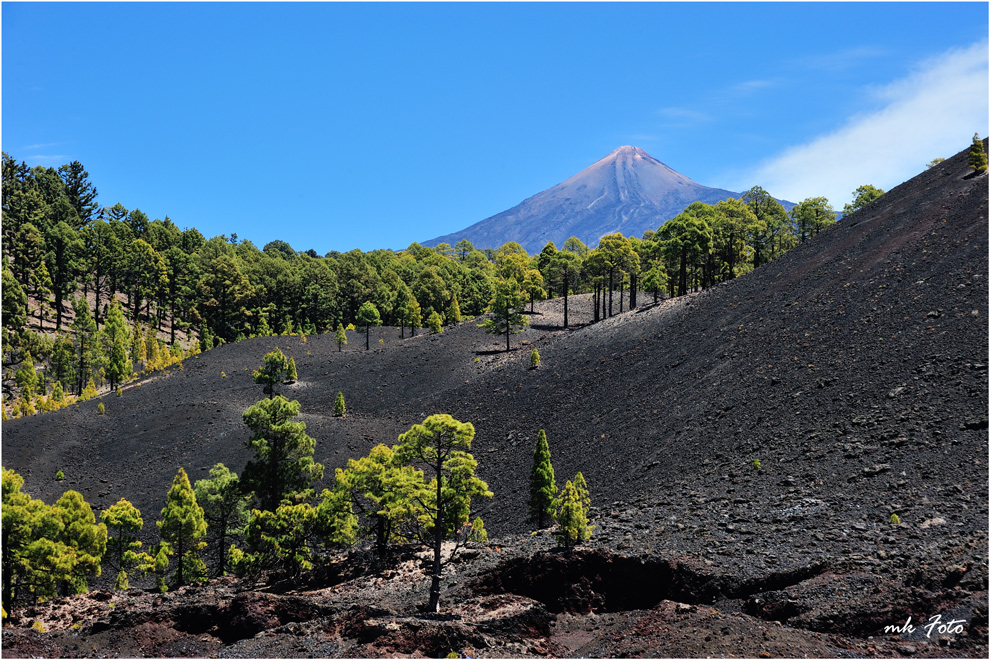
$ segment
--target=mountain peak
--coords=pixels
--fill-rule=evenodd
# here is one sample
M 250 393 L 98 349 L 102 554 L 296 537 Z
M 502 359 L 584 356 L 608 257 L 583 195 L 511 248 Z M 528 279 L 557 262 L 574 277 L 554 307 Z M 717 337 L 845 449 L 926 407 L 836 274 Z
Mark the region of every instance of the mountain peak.
M 576 236 L 592 248 L 606 234 L 620 232 L 627 236 L 641 236 L 647 230 L 654 230 L 696 200 L 711 204 L 729 197 L 741 197 L 739 193 L 707 187 L 697 183 L 658 160 L 639 147 L 624 145 L 557 185 L 525 200 L 513 208 L 481 221 L 461 231 L 424 242 L 427 247 L 446 242 L 452 245 L 464 237 L 480 248 L 496 248 L 508 241 L 517 241 L 531 254 L 540 251 L 549 240 L 560 246 L 569 236 Z

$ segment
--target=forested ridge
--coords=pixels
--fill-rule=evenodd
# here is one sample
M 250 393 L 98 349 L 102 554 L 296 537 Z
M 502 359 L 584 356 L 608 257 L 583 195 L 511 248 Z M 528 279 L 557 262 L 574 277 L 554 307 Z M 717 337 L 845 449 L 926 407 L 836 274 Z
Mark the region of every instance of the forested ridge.
M 518 306 L 548 297 L 594 292 L 595 321 L 623 310 L 625 290 L 631 308 L 637 306 L 637 292 L 645 290 L 653 296 L 678 295 L 731 279 L 769 261 L 834 222 L 835 213 L 825 198 L 807 199 L 789 213 L 764 190 L 756 186 L 738 199 L 711 205 L 694 202 L 678 216 L 640 238 L 610 234 L 592 250 L 572 236 L 559 249 L 551 243 L 532 256 L 512 241 L 496 249 L 477 250 L 468 240 L 426 248 L 416 243 L 401 251 L 384 250 L 317 253 L 311 249 L 300 251 L 277 239 L 260 248 L 234 234 L 207 238 L 195 228 L 180 229 L 170 218 L 151 220 L 143 211 L 118 204 L 100 206 L 96 186 L 78 160 L 58 168 L 30 167 L 3 153 L 3 415 L 22 415 L 63 406 L 71 395 L 89 397 L 106 388 L 115 389 L 138 375 L 180 363 L 185 355 L 251 336 L 324 333 L 359 323 L 362 306 L 371 303 L 380 324 L 399 327 L 402 335 L 425 325 L 435 332 L 447 324 L 486 313 L 494 297 Z

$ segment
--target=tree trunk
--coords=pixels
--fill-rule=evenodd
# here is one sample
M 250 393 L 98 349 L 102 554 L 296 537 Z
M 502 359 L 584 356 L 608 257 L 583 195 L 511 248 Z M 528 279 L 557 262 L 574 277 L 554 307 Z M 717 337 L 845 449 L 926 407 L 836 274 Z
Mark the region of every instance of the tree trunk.
M 613 298 L 614 282 L 613 280 L 614 276 L 614 272 L 611 268 L 609 271 L 608 292 L 608 309 L 607 318 L 612 316 L 613 306 L 612 307 Z
M 506 351 L 508 352 L 510 349 L 510 325 L 508 317 L 508 313 L 505 321 L 506 329 Z
M 568 283 L 566 275 L 564 277 L 564 289 L 563 293 L 564 301 L 564 326 L 565 330 L 568 326 Z
M 183 586 L 183 554 L 182 550 L 183 542 L 183 538 L 180 530 L 178 537 L 177 550 L 176 554 L 178 563 L 176 576 L 177 586 Z
M 175 303 L 175 298 L 173 297 L 171 302 L 170 309 L 171 326 L 170 329 L 170 342 L 173 346 L 175 343 L 175 330 L 176 326 Z
M 434 546 L 433 571 L 431 583 L 428 611 L 435 613 L 439 612 L 441 570 L 442 570 L 441 557 L 443 530 L 442 476 L 442 459 L 438 450 L 436 470 L 436 501 L 437 509 L 434 530 Z
M 623 313 L 624 291 L 624 275 L 620 280 L 620 306 L 619 313 L 621 314 Z
M 681 259 L 679 275 L 679 291 L 678 295 L 684 295 L 687 291 L 687 256 L 686 249 L 681 249 Z
M 370 325 L 366 325 L 366 351 L 371 349 L 370 348 Z
M 636 273 L 630 273 L 630 298 L 629 309 L 631 310 L 636 308 L 637 302 L 637 278 Z

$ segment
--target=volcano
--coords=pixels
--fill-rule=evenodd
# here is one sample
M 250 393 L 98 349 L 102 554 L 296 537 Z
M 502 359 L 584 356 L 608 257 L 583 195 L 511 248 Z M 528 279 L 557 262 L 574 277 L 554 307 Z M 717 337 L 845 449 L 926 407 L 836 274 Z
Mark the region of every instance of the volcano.
M 623 146 L 561 183 L 529 198 L 512 208 L 481 221 L 463 230 L 423 242 L 430 247 L 446 242 L 452 245 L 465 238 L 479 248 L 496 248 L 509 241 L 517 241 L 531 254 L 539 251 L 551 240 L 559 248 L 568 237 L 575 236 L 592 248 L 602 236 L 616 232 L 640 238 L 646 230 L 655 230 L 667 220 L 673 218 L 692 202 L 699 201 L 710 204 L 732 197 L 739 198 L 742 193 L 701 185 L 666 165 L 638 147 Z M 793 207 L 792 203 L 784 202 L 785 208 Z

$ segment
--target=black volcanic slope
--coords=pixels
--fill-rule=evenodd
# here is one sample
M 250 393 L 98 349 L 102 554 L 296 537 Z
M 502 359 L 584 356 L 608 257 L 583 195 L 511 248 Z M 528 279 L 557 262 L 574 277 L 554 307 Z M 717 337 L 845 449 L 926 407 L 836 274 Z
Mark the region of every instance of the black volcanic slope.
M 440 335 L 401 340 L 393 327 L 372 331 L 385 344 L 366 354 L 356 334 L 341 354 L 330 337 L 257 339 L 222 347 L 186 362 L 183 368 L 128 388 L 121 397 L 105 396 L 107 416 L 96 415 L 97 401 L 3 424 L 3 463 L 25 476 L 25 490 L 51 503 L 66 487 L 80 490 L 99 509 L 127 496 L 151 520 L 156 517 L 177 467 L 183 465 L 195 480 L 219 460 L 239 472 L 249 458 L 240 413 L 263 395 L 249 375 L 274 344 L 296 359 L 301 380 L 285 392 L 299 401 L 327 474 L 380 442 L 394 443 L 398 434 L 431 413 L 446 412 L 475 425 L 479 473 L 497 494 L 484 513 L 491 535 L 529 534 L 524 519 L 533 444 L 540 428 L 546 429 L 559 482 L 582 470 L 591 488 L 598 518 L 614 521 L 607 533 L 675 555 L 698 556 L 733 566 L 739 575 L 834 558 L 870 564 L 878 551 L 957 562 L 961 546 L 985 554 L 987 525 L 988 290 L 987 176 L 972 177 L 963 152 L 889 192 L 881 199 L 754 273 L 701 293 L 643 308 L 588 326 L 586 297 L 571 300 L 577 329 L 558 331 L 560 300 L 544 303 L 510 354 L 499 352 L 500 342 L 467 322 Z M 350 415 L 340 420 L 330 416 L 335 392 L 344 391 Z M 538 370 L 527 369 L 530 347 L 538 346 L 543 362 Z M 886 522 L 895 510 L 905 523 L 895 530 Z M 52 480 L 59 467 L 67 474 L 64 483 Z
M 468 239 L 478 248 L 496 248 L 509 241 L 517 241 L 531 254 L 538 252 L 551 240 L 560 248 L 567 237 L 576 236 L 590 247 L 596 246 L 602 236 L 617 232 L 640 238 L 646 230 L 655 230 L 696 200 L 711 204 L 732 197 L 739 198 L 742 194 L 698 184 L 636 147 L 623 146 L 561 183 L 529 198 L 510 209 L 474 224 L 463 230 L 424 242 L 428 247 L 444 242 L 453 245 L 461 239 Z M 794 203 L 782 202 L 788 210 Z

